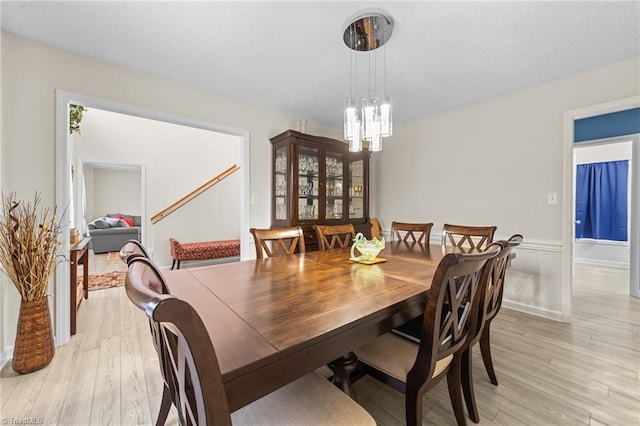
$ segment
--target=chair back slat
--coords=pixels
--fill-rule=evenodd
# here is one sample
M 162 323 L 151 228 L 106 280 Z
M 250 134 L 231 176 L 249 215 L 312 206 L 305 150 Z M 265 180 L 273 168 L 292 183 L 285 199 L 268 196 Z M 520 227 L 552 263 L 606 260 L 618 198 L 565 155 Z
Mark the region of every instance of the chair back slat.
M 287 228 L 260 229 L 251 228 L 250 231 L 254 238 L 257 258 L 261 259 L 265 257 L 270 257 L 293 254 L 297 251 L 301 253 L 305 253 L 305 246 L 304 235 L 301 227 L 291 227 Z
M 217 358 L 208 333 L 201 319 L 192 306 L 182 300 L 159 291 L 153 279 L 157 270 L 149 260 L 141 257 L 137 257 L 130 260 L 125 282 L 125 289 L 130 300 L 147 315 L 157 333 L 157 352 L 164 380 L 171 393 L 172 402 L 177 409 L 180 423 L 184 425 L 231 425 L 231 418 Z
M 431 229 L 434 223 L 406 223 L 393 221 L 391 228 L 391 237 L 392 241 L 415 242 L 429 244 Z
M 344 225 L 337 225 L 333 226 L 327 225 L 313 225 L 313 227 L 316 232 L 319 245 L 319 250 L 333 249 L 339 247 L 346 247 L 351 245 L 355 237 L 355 227 L 351 224 Z
M 485 321 L 496 316 L 500 309 L 502 301 L 505 277 L 509 261 L 509 257 L 513 249 L 521 244 L 523 240 L 523 236 L 519 234 L 515 234 L 507 240 L 499 241 L 503 246 L 503 250 L 497 258 L 494 266 L 491 271 L 487 288 L 487 300 L 485 310 Z
M 488 245 L 492 243 L 494 234 L 497 228 L 494 226 L 468 226 L 445 224 L 443 226 L 442 245 L 449 245 L 470 251 L 479 250 L 484 250 Z

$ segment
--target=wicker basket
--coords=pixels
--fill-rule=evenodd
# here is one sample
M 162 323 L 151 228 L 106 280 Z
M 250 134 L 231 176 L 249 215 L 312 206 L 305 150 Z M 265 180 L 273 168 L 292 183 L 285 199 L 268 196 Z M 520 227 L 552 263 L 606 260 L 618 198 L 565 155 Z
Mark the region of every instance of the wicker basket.
M 52 359 L 54 354 L 54 347 L 49 306 L 47 297 L 34 301 L 21 301 L 20 310 L 17 327 L 17 332 L 12 363 L 12 368 L 19 373 L 29 373 L 40 369 L 48 365 Z

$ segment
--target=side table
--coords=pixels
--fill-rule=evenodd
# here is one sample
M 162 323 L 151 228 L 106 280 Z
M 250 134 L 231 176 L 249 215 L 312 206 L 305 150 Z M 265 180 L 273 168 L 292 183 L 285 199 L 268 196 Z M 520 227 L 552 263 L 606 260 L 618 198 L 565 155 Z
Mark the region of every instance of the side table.
M 83 299 L 88 299 L 89 255 L 89 243 L 92 237 L 84 237 L 77 243 L 70 247 L 70 328 L 71 335 L 76 334 L 76 323 L 77 311 Z M 83 268 L 83 273 L 82 286 L 77 283 L 77 264 L 82 260 Z

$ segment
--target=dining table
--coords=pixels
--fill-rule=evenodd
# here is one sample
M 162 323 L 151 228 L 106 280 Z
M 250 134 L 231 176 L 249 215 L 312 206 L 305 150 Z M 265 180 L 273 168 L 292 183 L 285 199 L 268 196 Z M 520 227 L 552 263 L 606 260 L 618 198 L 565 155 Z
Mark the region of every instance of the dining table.
M 234 411 L 325 365 L 329 365 L 334 372 L 334 383 L 355 398 L 349 377 L 357 362 L 353 350 L 423 313 L 432 278 L 439 262 L 446 253 L 457 249 L 439 245 L 389 241 L 377 257 L 385 260 L 372 265 L 350 261 L 349 247 L 344 248 L 174 270 L 163 269 L 162 273 L 170 293 L 190 303 L 202 319 L 216 352 L 230 409 Z

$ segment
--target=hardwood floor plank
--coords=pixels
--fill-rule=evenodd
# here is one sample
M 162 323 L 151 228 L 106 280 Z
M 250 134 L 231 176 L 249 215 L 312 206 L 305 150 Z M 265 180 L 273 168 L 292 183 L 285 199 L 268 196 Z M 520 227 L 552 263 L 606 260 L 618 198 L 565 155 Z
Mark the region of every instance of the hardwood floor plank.
M 539 417 L 527 410 L 520 410 L 519 408 L 517 418 L 503 411 L 499 411 L 494 421 L 494 424 L 502 426 L 529 426 L 533 425 L 540 426 L 557 426 L 557 423 L 551 423 L 546 420 Z
M 50 371 L 48 366 L 43 369 L 21 376 L 17 382 L 11 394 L 4 405 L 2 411 L 2 417 L 20 419 L 25 418 L 30 415 L 35 404 L 46 381 L 46 378 Z
M 72 375 L 68 391 L 65 398 L 59 418 L 59 425 L 88 425 L 90 422 L 93 406 L 102 395 L 95 395 L 96 381 L 96 373 L 98 369 L 99 356 L 100 352 L 100 348 L 93 348 L 86 351 L 82 351 L 79 358 L 72 371 Z
M 124 288 L 119 287 L 111 289 L 114 296 L 106 299 L 107 301 L 105 316 L 105 322 L 103 330 L 103 338 L 115 337 L 120 336 L 121 330 L 120 317 L 121 319 L 121 301 L 122 297 L 125 293 Z
M 43 385 L 39 396 L 31 410 L 29 416 L 33 418 L 42 418 L 44 424 L 57 424 L 73 374 L 75 365 L 80 351 L 80 340 L 76 339 L 70 341 L 63 349 L 56 351 L 54 358 L 48 368 L 49 372 Z M 52 398 L 51 395 L 59 395 L 59 398 Z
M 104 294 L 107 290 L 91 292 L 89 299 L 85 300 L 78 311 L 79 321 L 82 325 L 83 329 L 78 331 L 76 335 L 71 337 L 72 339 L 77 338 L 82 338 L 81 351 L 86 352 L 93 349 L 99 349 L 104 334 L 103 332 L 105 323 L 106 307 L 109 299 Z
M 121 394 L 120 387 L 122 382 L 120 364 L 120 336 L 114 336 L 103 339 L 100 348 L 98 363 L 98 367 L 96 371 L 96 383 L 90 421 L 90 425 L 119 425 L 121 421 Z
M 545 390 L 539 389 L 531 385 L 527 380 L 521 379 L 521 376 L 517 373 L 513 375 L 509 372 L 502 372 L 499 386 L 496 387 L 496 393 L 500 395 L 523 408 L 535 413 L 540 417 L 549 422 L 561 425 L 584 424 L 588 424 L 590 417 L 589 411 L 581 408 L 568 401 L 556 398 L 555 395 L 547 394 Z
M 147 384 L 145 377 L 145 370 L 141 350 L 141 337 L 147 336 L 139 336 L 136 317 L 139 310 L 128 301 L 126 297 L 120 297 L 121 361 L 121 388 L 122 410 L 121 424 L 132 425 L 153 424 L 149 403 Z
M 16 386 L 21 380 L 21 375 L 13 370 L 11 366 L 11 362 L 8 362 L 2 369 L 0 372 L 0 412 L 3 411 L 6 403 L 12 394 Z

